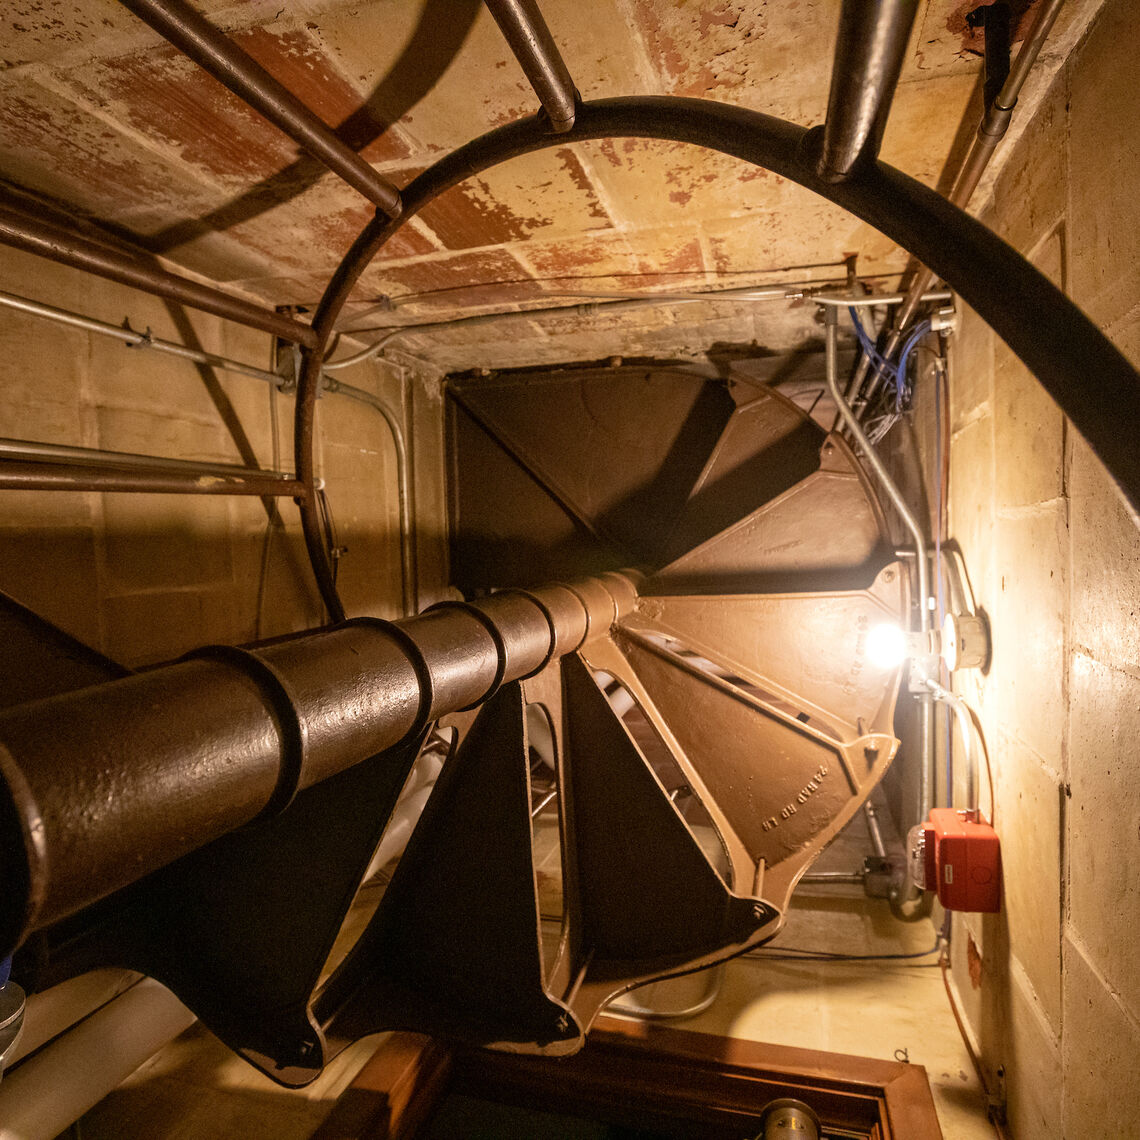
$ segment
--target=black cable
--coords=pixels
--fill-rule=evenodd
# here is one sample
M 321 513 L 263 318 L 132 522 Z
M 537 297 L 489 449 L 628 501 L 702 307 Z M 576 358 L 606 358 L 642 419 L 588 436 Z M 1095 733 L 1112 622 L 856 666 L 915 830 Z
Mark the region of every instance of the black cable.
M 923 958 L 939 952 L 941 941 L 937 940 L 929 950 L 919 952 L 859 955 L 790 947 L 782 947 L 769 951 L 763 948 L 748 952 L 742 956 L 759 960 L 824 961 L 875 961 L 908 960 Z
M 324 489 L 319 487 L 317 494 L 318 512 L 330 566 L 333 584 L 335 587 L 338 574 L 340 557 L 346 552 L 346 548 L 339 545 L 332 515 L 331 507 Z

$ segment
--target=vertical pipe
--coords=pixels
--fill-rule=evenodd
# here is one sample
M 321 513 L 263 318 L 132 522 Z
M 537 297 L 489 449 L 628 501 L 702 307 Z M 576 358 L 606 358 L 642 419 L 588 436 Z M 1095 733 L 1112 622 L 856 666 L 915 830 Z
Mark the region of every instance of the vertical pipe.
M 868 464 L 893 503 L 915 544 L 920 628 L 924 633 L 930 630 L 931 617 L 928 605 L 929 593 L 929 571 L 925 536 L 914 514 L 874 448 L 863 431 L 838 386 L 837 363 L 838 308 L 829 304 L 825 309 L 826 381 L 841 417 L 861 449 Z
M 397 459 L 397 485 L 401 554 L 402 591 L 404 616 L 414 615 L 418 610 L 418 574 L 415 544 L 416 540 L 415 513 L 410 467 L 404 432 L 395 415 L 385 403 L 363 389 L 326 378 L 327 391 L 339 393 L 373 408 L 383 416 L 392 437 Z
M 577 94 L 572 79 L 535 0 L 486 0 L 487 6 L 540 101 L 555 132 L 564 133 L 574 126 Z
M 828 108 L 817 172 L 825 182 L 846 181 L 861 165 L 876 160 L 917 10 L 914 0 L 843 0 L 833 65 Z
M 841 418 L 858 444 L 868 464 L 893 503 L 914 541 L 919 610 L 919 627 L 922 634 L 929 634 L 931 627 L 928 556 L 925 536 L 917 519 L 860 425 L 847 401 L 838 389 L 837 358 L 838 309 L 828 304 L 825 309 L 826 382 Z M 928 689 L 921 689 L 917 695 L 919 706 L 919 758 L 918 821 L 926 819 L 933 804 L 932 785 L 933 695 Z
M 956 178 L 948 198 L 951 203 L 964 209 L 968 204 L 998 145 L 1006 132 L 1021 89 L 1056 19 L 1064 0 L 1046 0 L 1034 27 L 1024 42 L 999 93 L 991 106 L 985 110 L 972 146 Z M 914 319 L 923 295 L 935 280 L 935 273 L 923 265 L 910 283 L 901 306 L 895 315 L 892 329 L 884 348 L 883 357 L 889 360 L 901 343 L 904 329 Z M 863 395 L 858 397 L 869 371 L 870 361 L 863 356 L 848 388 L 848 396 L 859 410 L 865 408 L 879 388 L 880 376 L 873 377 Z
M 881 859 L 886 858 L 886 850 L 881 831 L 876 810 L 869 799 L 864 803 L 864 811 L 873 848 L 875 855 Z
M 121 0 L 122 4 L 319 161 L 391 217 L 399 216 L 402 207 L 399 191 L 346 145 L 313 111 L 184 0 Z

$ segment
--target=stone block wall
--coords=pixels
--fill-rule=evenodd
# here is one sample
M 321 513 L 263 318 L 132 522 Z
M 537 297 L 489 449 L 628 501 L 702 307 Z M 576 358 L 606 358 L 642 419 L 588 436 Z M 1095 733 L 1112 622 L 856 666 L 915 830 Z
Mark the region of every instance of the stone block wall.
M 259 498 L 70 492 L 0 492 L 0 588 L 82 640 L 130 666 L 156 663 L 208 642 L 240 643 L 318 625 L 324 618 L 302 541 L 297 509 L 290 499 L 279 501 L 280 525 L 270 527 L 266 507 Z M 112 339 L 3 309 L 0 313 L 0 436 L 184 459 L 274 466 L 272 415 L 276 414 L 279 469 L 292 471 L 292 399 L 259 380 L 197 366 L 158 352 L 128 348 Z M 402 612 L 396 454 L 388 428 L 377 410 L 340 396 L 325 396 L 318 406 L 318 458 L 344 555 L 339 581 L 349 613 L 393 617 Z M 165 302 L 13 250 L 0 249 L 0 285 L 7 291 L 119 325 L 128 316 L 133 327 L 268 369 L 270 337 L 203 314 L 170 308 Z M 341 379 L 380 395 L 403 418 L 412 393 L 418 393 L 425 473 L 440 468 L 438 399 L 399 369 L 367 364 L 341 374 Z M 424 492 L 429 565 L 442 582 L 434 519 L 443 509 L 436 474 Z
M 1003 839 L 1004 909 L 995 916 L 954 916 L 953 977 L 994 1089 L 1003 1071 L 1012 1135 L 1019 1140 L 1088 1140 L 1134 1134 L 1140 1078 L 1140 766 L 1140 519 L 1127 507 L 1096 458 L 1037 382 L 981 320 L 967 310 L 952 350 L 948 533 L 962 548 L 977 599 L 993 627 L 993 661 L 987 674 L 960 674 L 956 686 L 981 712 L 992 760 L 996 825 Z M 1000 172 L 980 216 L 1071 295 L 1138 366 L 1140 359 L 1140 93 L 1135 63 L 1140 47 L 1140 7 L 1128 0 L 1109 2 L 1064 66 Z M 919 409 L 919 434 L 930 471 L 933 408 L 928 399 Z M 980 799 L 987 808 L 990 794 L 983 774 Z M 1121 423 L 1122 430 L 1140 437 L 1140 425 Z

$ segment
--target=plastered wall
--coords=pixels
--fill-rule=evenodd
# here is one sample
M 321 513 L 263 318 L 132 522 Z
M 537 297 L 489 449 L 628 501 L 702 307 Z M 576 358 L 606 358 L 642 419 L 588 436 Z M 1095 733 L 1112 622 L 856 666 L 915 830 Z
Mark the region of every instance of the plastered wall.
M 273 526 L 259 498 L 235 497 L 0 491 L 0 588 L 86 642 L 130 666 L 151 664 L 209 642 L 240 643 L 317 625 L 325 620 L 308 567 L 294 503 L 280 500 L 280 523 Z M 120 342 L 0 308 L 0 436 L 196 460 L 274 466 L 272 408 L 277 410 L 280 469 L 292 471 L 292 399 L 258 380 L 204 368 L 156 352 L 126 348 Z M 347 548 L 338 579 L 349 613 L 393 617 L 400 614 L 401 592 L 395 448 L 383 417 L 372 408 L 343 397 L 325 396 L 318 406 L 318 466 L 325 479 L 340 543 Z M 165 302 L 5 248 L 0 251 L 0 289 L 118 324 L 128 316 L 133 326 L 267 369 L 270 359 L 269 337 L 206 315 L 168 308 Z M 420 560 L 429 581 L 443 581 L 440 486 L 438 393 L 410 372 L 367 364 L 339 374 L 341 379 L 380 395 L 403 418 L 411 407 L 419 425 L 423 551 Z
M 997 825 L 1003 844 L 1005 899 L 999 915 L 954 917 L 953 977 L 994 1088 L 1003 1069 L 1012 1135 L 1019 1140 L 1140 1136 L 1140 783 L 1140 521 L 1130 513 L 1091 451 L 1031 376 L 981 321 L 968 311 L 952 350 L 948 534 L 961 545 L 979 604 L 993 625 L 993 662 L 988 674 L 960 674 L 955 686 L 980 709 L 993 765 Z M 1066 63 L 996 182 L 982 218 L 1069 293 L 1135 363 L 1140 364 L 1140 90 L 1135 66 L 1140 47 L 1140 7 L 1128 0 L 1112 0 Z M 933 408 L 929 400 L 918 412 L 924 457 L 932 471 Z M 1122 423 L 1119 429 L 1139 436 L 1140 425 Z M 982 806 L 990 799 L 983 776 Z

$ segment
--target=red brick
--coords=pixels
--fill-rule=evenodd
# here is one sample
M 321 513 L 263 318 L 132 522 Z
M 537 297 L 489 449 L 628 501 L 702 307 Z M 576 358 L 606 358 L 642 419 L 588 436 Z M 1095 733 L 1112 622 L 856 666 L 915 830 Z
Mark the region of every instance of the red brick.
M 400 265 L 373 265 L 364 274 L 357 291 L 358 297 L 384 295 L 414 303 L 414 310 L 462 309 L 466 307 L 514 303 L 540 295 L 540 290 L 517 259 L 505 250 L 480 250 L 437 259 L 408 262 Z

